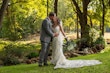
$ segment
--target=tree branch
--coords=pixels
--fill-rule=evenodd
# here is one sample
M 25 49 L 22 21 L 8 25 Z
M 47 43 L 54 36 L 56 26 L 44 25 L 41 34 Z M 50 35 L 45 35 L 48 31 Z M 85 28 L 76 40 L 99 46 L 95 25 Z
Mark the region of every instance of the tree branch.
M 55 0 L 54 5 L 54 11 L 56 14 L 57 17 L 57 12 L 58 8 L 57 10 L 58 2 L 58 0 Z
M 74 0 L 72 0 L 72 1 L 76 8 L 78 15 L 80 15 L 81 17 L 82 13 L 76 1 Z

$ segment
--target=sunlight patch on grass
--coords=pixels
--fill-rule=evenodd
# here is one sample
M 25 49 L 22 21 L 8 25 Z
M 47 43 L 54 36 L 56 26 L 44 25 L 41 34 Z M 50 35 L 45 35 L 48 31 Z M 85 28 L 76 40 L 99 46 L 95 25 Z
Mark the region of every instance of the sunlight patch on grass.
M 110 51 L 110 45 L 108 45 L 105 47 L 106 48 L 102 50 L 101 53 L 107 52 Z

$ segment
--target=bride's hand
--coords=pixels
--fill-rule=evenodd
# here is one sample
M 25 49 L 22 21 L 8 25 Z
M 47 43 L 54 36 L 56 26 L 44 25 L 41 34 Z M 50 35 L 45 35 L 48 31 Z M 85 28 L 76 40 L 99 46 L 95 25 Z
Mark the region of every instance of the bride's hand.
M 58 33 L 56 33 L 55 32 L 54 37 L 56 37 L 60 34 Z
M 68 37 L 65 37 L 65 40 L 68 41 Z

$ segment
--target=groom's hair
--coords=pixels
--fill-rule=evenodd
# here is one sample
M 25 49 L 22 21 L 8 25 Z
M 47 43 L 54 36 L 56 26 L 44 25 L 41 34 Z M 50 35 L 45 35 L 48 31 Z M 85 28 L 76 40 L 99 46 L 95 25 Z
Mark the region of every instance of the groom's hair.
M 50 16 L 55 16 L 55 13 L 54 12 L 50 12 L 49 15 Z

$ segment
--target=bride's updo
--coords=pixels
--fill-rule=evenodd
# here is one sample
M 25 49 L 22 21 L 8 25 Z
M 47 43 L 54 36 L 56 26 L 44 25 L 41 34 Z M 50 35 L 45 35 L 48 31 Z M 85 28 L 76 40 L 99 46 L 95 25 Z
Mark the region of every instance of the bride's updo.
M 59 26 L 60 22 L 60 19 L 58 17 L 57 19 L 57 23 Z

